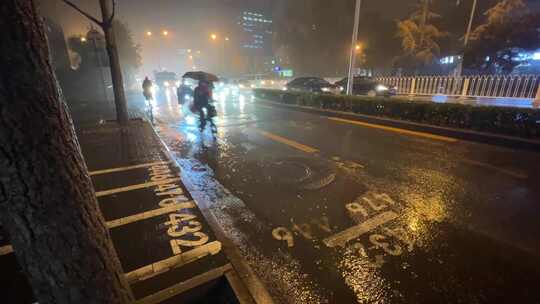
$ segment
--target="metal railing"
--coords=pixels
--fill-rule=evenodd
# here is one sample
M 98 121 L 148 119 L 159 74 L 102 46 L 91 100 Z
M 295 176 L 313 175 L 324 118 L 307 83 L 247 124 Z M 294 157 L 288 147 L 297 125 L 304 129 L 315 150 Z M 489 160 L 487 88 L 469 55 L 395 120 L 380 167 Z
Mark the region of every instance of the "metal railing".
M 466 76 L 462 77 L 446 76 L 429 76 L 407 77 L 377 77 L 376 80 L 390 86 L 396 86 L 398 90 L 398 94 L 411 95 L 442 95 L 466 97 L 519 98 L 523 98 L 540 99 L 540 75 L 482 75 L 480 76 Z

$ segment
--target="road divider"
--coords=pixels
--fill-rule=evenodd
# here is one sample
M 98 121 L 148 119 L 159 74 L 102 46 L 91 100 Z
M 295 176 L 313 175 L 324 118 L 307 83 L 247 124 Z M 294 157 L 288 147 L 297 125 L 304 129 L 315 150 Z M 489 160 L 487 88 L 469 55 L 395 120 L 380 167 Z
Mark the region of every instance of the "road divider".
M 340 118 L 332 117 L 327 118 L 332 121 L 351 124 L 365 127 L 378 129 L 391 132 L 407 135 L 426 138 L 434 140 L 442 141 L 452 143 L 459 141 L 457 139 L 433 134 L 403 129 L 374 124 L 353 120 L 344 119 Z

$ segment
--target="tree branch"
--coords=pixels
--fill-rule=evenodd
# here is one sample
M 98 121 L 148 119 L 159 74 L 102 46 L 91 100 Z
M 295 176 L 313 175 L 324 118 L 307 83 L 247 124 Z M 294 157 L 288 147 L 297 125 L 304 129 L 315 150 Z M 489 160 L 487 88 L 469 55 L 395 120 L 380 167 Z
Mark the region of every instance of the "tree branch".
M 112 11 L 111 15 L 108 19 L 107 22 L 107 26 L 110 26 L 111 25 L 113 21 L 115 16 L 116 6 L 116 0 L 112 0 Z
M 62 2 L 63 2 L 77 11 L 89 19 L 93 22 L 102 27 L 104 26 L 103 22 L 99 21 L 99 20 L 88 13 L 87 13 L 81 9 L 76 5 L 69 0 L 62 0 Z

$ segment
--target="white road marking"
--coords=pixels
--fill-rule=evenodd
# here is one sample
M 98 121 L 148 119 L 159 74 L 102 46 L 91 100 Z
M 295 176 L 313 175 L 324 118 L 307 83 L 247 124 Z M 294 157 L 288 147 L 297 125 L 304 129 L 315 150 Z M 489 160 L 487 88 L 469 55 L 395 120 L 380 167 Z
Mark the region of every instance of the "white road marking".
M 166 300 L 190 290 L 207 282 L 217 279 L 232 270 L 232 264 L 226 264 L 226 265 L 209 271 L 203 274 L 194 277 L 157 292 L 158 293 L 153 294 L 141 299 L 136 301 L 135 304 L 156 304 L 164 302 Z
M 210 255 L 216 255 L 221 251 L 222 245 L 219 241 L 212 242 L 183 253 L 155 263 L 148 265 L 125 274 L 125 277 L 128 283 L 132 284 L 136 282 L 145 280 L 195 261 Z
M 174 179 L 170 179 L 156 182 L 151 182 L 140 184 L 132 185 L 124 187 L 108 190 L 96 192 L 96 197 L 101 197 L 119 193 L 131 191 L 135 190 L 148 188 L 161 185 L 168 184 L 180 181 L 180 178 L 172 178 Z
M 89 172 L 90 176 L 93 176 L 106 174 L 118 172 L 127 171 L 135 169 L 144 168 L 150 167 L 158 165 L 165 165 L 170 163 L 170 161 L 160 161 L 158 162 L 157 162 L 142 164 L 130 166 L 116 168 L 93 171 Z
M 107 227 L 110 229 L 118 227 L 132 223 L 155 217 L 182 210 L 183 209 L 188 209 L 196 207 L 194 202 L 185 202 L 183 203 L 175 204 L 170 206 L 149 211 L 134 215 L 107 222 Z
M 8 245 L 0 247 L 0 256 L 7 255 L 13 253 L 13 247 L 11 245 Z
M 369 232 L 386 223 L 395 219 L 400 215 L 392 211 L 387 211 L 367 220 L 362 223 L 352 227 L 334 235 L 327 238 L 323 240 L 326 245 L 331 248 L 338 246 L 344 246 L 348 242 L 359 237 L 364 234 Z

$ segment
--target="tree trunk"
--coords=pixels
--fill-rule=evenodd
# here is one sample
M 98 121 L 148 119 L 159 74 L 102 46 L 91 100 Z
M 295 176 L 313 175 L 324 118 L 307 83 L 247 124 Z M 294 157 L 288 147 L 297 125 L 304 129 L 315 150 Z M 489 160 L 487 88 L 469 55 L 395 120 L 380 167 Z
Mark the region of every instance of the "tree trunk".
M 121 124 L 126 124 L 128 120 L 127 104 L 124 90 L 124 86 L 121 66 L 120 63 L 112 22 L 109 25 L 106 21 L 111 17 L 111 10 L 109 6 L 110 0 L 100 0 L 100 4 L 104 26 L 101 28 L 103 29 L 106 41 L 106 46 L 109 58 L 111 73 L 111 79 L 112 79 L 115 102 L 117 121 Z
M 4 33 L 0 49 L 0 220 L 9 233 L 18 261 L 25 272 L 40 304 L 105 303 L 128 303 L 132 298 L 103 219 L 100 214 L 92 184 L 87 171 L 66 105 L 63 100 L 51 66 L 43 28 L 32 0 L 2 0 L 0 7 L 0 27 Z

